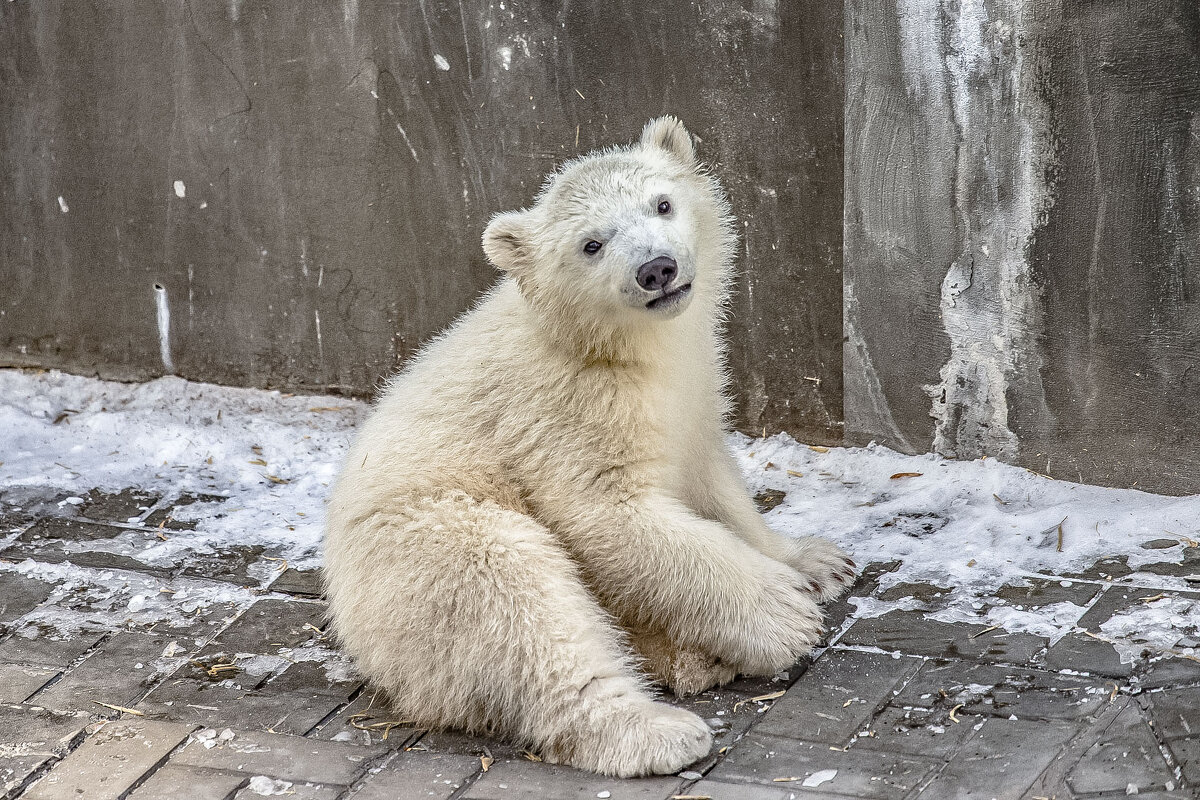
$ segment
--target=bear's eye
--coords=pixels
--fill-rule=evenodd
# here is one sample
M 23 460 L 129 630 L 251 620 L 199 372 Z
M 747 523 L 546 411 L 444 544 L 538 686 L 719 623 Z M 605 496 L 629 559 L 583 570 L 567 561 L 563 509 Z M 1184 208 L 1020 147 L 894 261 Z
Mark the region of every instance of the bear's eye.
M 602 247 L 602 243 L 592 240 L 586 243 L 583 250 L 589 255 L 597 253 Z
M 663 200 L 658 203 L 657 210 L 660 215 L 665 215 L 670 213 L 672 209 L 670 202 L 667 200 Z

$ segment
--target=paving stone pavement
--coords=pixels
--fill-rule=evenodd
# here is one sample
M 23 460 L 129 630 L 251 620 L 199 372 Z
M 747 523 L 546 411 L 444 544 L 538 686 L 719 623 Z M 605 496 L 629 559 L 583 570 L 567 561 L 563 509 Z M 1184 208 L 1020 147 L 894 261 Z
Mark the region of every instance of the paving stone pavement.
M 1111 616 L 1147 603 L 1200 598 L 1167 579 L 1195 568 L 1200 552 L 1134 572 L 1118 554 L 1077 575 L 1031 577 L 1024 585 L 1003 587 L 988 603 L 1025 611 L 1071 603 L 1080 610 L 1071 633 L 1056 640 L 981 624 L 929 620 L 951 588 L 918 584 L 878 585 L 895 563 L 868 564 L 852 594 L 901 603 L 905 609 L 856 619 L 846 598 L 829 606 L 830 636 L 814 657 L 771 679 L 744 680 L 677 702 L 707 718 L 718 734 L 711 756 L 677 775 L 621 781 L 548 764 L 502 743 L 448 732 L 414 730 L 381 706 L 329 640 L 317 572 L 290 567 L 259 547 L 183 556 L 175 563 L 149 563 L 138 556 L 138 542 L 196 526 L 173 520 L 176 508 L 218 497 L 159 498 L 131 490 L 64 503 L 65 495 L 0 492 L 0 800 L 78 800 L 243 800 L 273 796 L 316 800 L 544 800 L 709 798 L 720 800 L 1054 798 L 1200 798 L 1200 631 L 1182 626 L 1174 643 L 1117 648 L 1101 626 Z M 135 612 L 145 607 L 159 609 L 151 624 Z

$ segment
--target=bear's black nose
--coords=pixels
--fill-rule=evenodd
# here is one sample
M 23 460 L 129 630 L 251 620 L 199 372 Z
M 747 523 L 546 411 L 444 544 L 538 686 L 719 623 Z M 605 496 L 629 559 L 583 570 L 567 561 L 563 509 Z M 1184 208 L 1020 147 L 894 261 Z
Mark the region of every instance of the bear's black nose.
M 637 273 L 637 282 L 644 289 L 651 291 L 662 289 L 670 285 L 678 273 L 678 267 L 676 261 L 668 256 L 661 256 L 641 265 Z

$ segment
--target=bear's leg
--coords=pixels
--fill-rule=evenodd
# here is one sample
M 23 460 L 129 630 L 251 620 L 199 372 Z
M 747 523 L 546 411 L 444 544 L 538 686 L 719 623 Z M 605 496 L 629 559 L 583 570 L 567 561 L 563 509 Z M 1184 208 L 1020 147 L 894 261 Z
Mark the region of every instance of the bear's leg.
M 623 777 L 676 771 L 708 754 L 712 737 L 705 723 L 693 713 L 654 701 L 643 689 L 619 631 L 583 585 L 576 566 L 549 532 L 528 516 L 459 495 L 448 498 L 420 501 L 393 515 L 376 514 L 330 541 L 328 586 L 336 629 L 366 676 L 388 691 L 404 717 L 422 725 L 502 734 L 536 750 L 547 760 Z
M 626 472 L 615 487 L 593 484 L 539 505 L 540 512 L 587 574 L 588 585 L 603 605 L 633 629 L 664 629 L 673 641 L 717 656 L 747 674 L 773 674 L 810 652 L 821 636 L 822 618 L 805 576 L 747 544 L 722 523 L 701 517 L 677 498 L 649 486 L 643 476 Z
M 666 686 L 678 697 L 690 696 L 732 681 L 737 675 L 736 668 L 697 648 L 681 646 L 672 641 L 665 632 L 646 629 L 630 632 L 630 643 L 642 660 L 641 667 L 653 681 Z
M 746 542 L 765 554 L 787 564 L 810 580 L 812 590 L 820 601 L 827 601 L 841 595 L 854 581 L 856 566 L 846 553 L 831 542 L 818 537 L 805 537 L 796 539 L 779 534 L 768 526 L 755 506 L 735 461 L 723 444 L 711 446 L 708 459 L 694 466 L 695 472 L 691 477 L 692 497 L 702 515 L 724 523 Z

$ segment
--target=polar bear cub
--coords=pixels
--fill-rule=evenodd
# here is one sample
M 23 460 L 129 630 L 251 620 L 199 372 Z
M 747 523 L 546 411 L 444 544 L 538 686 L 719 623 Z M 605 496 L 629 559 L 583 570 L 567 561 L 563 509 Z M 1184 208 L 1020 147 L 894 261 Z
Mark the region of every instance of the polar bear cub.
M 773 674 L 809 651 L 822 633 L 819 602 L 836 595 L 853 579 L 854 563 L 825 540 L 782 537 L 762 523 L 725 441 L 727 407 L 721 334 L 737 237 L 720 184 L 699 166 L 690 136 L 678 119 L 664 117 L 648 123 L 638 143 L 587 155 L 563 165 L 528 209 L 496 215 L 483 234 L 484 253 L 507 276 L 392 380 L 356 439 L 330 499 L 325 547 L 327 593 L 337 635 L 364 675 L 414 724 L 501 735 L 539 752 L 545 760 L 619 776 L 675 772 L 709 752 L 711 734 L 699 716 L 655 700 L 646 688 L 650 679 L 687 693 L 746 674 Z

